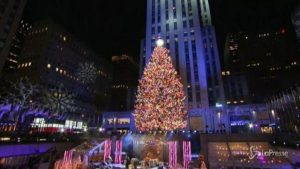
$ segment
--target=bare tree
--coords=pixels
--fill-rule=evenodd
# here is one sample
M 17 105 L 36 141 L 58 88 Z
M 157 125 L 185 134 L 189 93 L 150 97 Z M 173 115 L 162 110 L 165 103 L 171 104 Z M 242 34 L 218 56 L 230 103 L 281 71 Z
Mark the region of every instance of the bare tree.
M 9 120 L 13 120 L 17 121 L 19 118 L 25 111 L 36 107 L 39 106 L 39 102 L 37 101 L 36 96 L 38 93 L 39 89 L 38 85 L 35 85 L 29 81 L 29 79 L 25 77 L 26 78 L 21 78 L 14 82 L 10 82 L 10 85 L 2 90 L 0 98 L 0 104 L 5 105 L 11 105 L 10 107 L 9 116 Z

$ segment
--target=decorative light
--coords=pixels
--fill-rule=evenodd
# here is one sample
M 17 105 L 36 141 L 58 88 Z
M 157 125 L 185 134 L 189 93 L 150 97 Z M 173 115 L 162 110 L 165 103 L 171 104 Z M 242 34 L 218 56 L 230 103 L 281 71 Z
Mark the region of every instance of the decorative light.
M 216 108 L 220 108 L 223 107 L 223 104 L 219 103 L 216 103 L 215 106 Z
M 183 160 L 184 168 L 188 168 L 188 166 L 191 160 L 191 142 L 189 141 L 183 141 L 183 156 L 184 162 Z
M 93 64 L 95 63 L 90 63 L 84 62 L 86 63 L 80 63 L 78 68 L 77 75 L 80 80 L 84 83 L 88 84 L 90 83 L 94 83 L 96 80 L 98 76 L 97 69 L 95 65 Z
M 275 114 L 275 111 L 273 110 L 271 110 L 272 115 L 274 118 Z
M 108 139 L 104 141 L 104 159 L 103 160 L 105 161 L 110 157 L 111 153 L 111 149 L 112 141 L 109 139 Z
M 219 112 L 217 113 L 219 120 L 221 117 L 221 112 Z
M 168 142 L 169 146 L 169 167 L 174 168 L 176 167 L 177 163 L 177 142 L 175 141 L 170 141 L 172 142 Z
M 250 130 L 251 129 L 253 128 L 253 124 L 251 122 L 249 125 Z
M 122 140 L 117 140 L 116 143 L 115 158 L 115 163 L 117 164 L 121 164 L 122 160 Z

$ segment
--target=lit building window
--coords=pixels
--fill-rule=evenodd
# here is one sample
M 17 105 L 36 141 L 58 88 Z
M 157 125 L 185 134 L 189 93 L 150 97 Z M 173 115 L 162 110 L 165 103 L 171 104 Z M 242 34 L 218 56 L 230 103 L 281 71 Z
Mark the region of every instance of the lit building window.
M 13 59 L 9 59 L 10 63 L 11 62 L 17 63 L 17 61 Z
M 227 71 L 226 74 L 229 75 L 230 75 L 230 71 Z
M 28 66 L 31 66 L 32 63 L 30 62 L 29 61 Z
M 29 66 L 28 65 L 28 63 L 25 63 L 25 67 Z
M 47 64 L 47 68 L 50 69 L 51 68 L 51 64 Z
M 60 71 L 59 70 L 59 68 L 56 68 L 56 72 Z
M 63 40 L 66 41 L 66 37 L 64 35 Z

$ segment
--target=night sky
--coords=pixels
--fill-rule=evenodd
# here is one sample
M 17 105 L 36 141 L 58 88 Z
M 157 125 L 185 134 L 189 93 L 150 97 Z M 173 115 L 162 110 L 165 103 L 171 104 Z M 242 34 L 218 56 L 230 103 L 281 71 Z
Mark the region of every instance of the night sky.
M 137 61 L 139 57 L 140 41 L 145 36 L 146 14 L 146 0 L 55 0 L 28 0 L 24 15 L 24 19 L 32 23 L 37 20 L 46 19 L 50 19 L 62 26 L 93 50 L 104 57 L 109 58 L 113 55 L 127 54 L 133 56 Z M 277 30 L 284 27 L 289 31 L 293 31 L 290 19 L 290 15 L 298 0 L 210 0 L 212 17 L 217 33 L 217 38 L 219 45 L 220 55 L 222 55 L 225 41 L 225 37 L 228 32 L 247 31 L 262 31 Z

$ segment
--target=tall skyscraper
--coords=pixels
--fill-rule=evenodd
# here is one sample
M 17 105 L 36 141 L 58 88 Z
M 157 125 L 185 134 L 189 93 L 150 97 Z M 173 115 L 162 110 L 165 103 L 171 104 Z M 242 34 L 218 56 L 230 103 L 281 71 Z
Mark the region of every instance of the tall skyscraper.
M 232 33 L 227 36 L 227 40 L 225 48 L 224 63 L 224 75 L 229 73 L 232 76 L 236 76 L 245 77 L 244 81 L 240 79 L 238 83 L 233 82 L 229 87 L 234 87 L 237 83 L 241 90 L 239 95 L 243 97 L 243 83 L 247 82 L 249 93 L 251 103 L 263 103 L 271 96 L 280 91 L 290 87 L 291 84 L 300 83 L 299 72 L 300 72 L 299 61 L 300 54 L 296 38 L 292 32 L 284 28 L 281 29 L 276 31 L 260 32 L 242 32 Z M 235 100 L 227 100 L 230 102 L 243 100 L 246 101 L 246 94 L 244 98 L 240 97 L 232 98 Z
M 24 8 L 27 1 L 28 0 L 1 0 L 0 3 L 0 54 L 0 76 L 2 71 L 2 70 L 10 50 L 12 41 L 19 24 L 23 11 Z
M 112 93 L 110 110 L 115 111 L 127 111 L 133 109 L 136 91 L 137 87 L 138 79 L 138 65 L 132 58 L 132 57 L 126 55 L 123 55 L 119 56 L 112 56 L 113 73 L 111 95 Z
M 187 95 L 188 104 L 188 108 L 206 108 L 210 106 L 214 106 L 217 103 L 224 103 L 224 94 L 219 57 L 214 27 L 211 23 L 210 10 L 208 0 L 147 0 L 147 13 L 146 38 L 144 42 L 142 42 L 140 68 L 142 68 L 146 65 L 150 58 L 157 39 L 162 38 L 165 42 L 165 47 L 169 49 L 172 57 L 173 63 L 179 73 Z
M 18 28 L 14 36 L 13 35 L 13 40 L 11 44 L 11 47 L 5 62 L 3 70 L 3 76 L 8 75 L 13 72 L 17 69 L 18 61 L 20 58 L 21 50 L 22 52 L 23 43 L 27 33 L 32 29 L 32 26 L 28 23 L 23 20 L 21 20 Z

